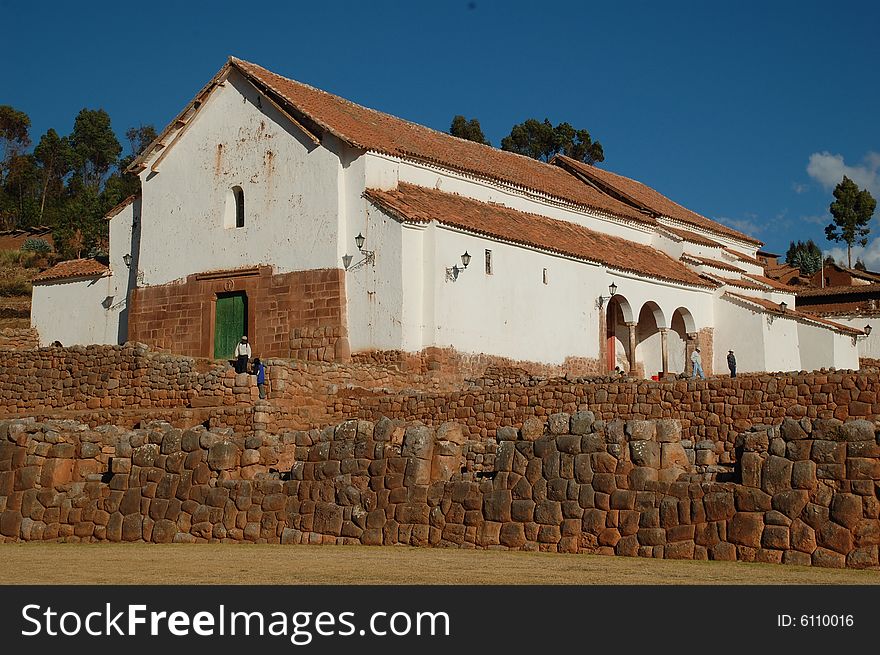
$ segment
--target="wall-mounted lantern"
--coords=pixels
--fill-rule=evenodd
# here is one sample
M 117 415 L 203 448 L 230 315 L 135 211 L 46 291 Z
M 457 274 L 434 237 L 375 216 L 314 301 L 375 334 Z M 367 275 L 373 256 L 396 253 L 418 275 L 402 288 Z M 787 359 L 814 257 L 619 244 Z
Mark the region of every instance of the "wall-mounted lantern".
M 352 265 L 353 256 L 346 253 L 342 258 L 345 271 L 352 271 L 367 265 L 375 265 L 375 251 L 365 250 L 363 247 L 365 243 L 365 237 L 359 232 L 355 239 L 355 243 L 358 250 L 364 257 L 362 260 Z
M 609 286 L 609 295 L 607 298 L 601 295 L 597 298 L 597 308 L 602 309 L 606 303 L 617 294 L 618 287 L 613 281 Z
M 781 313 L 785 314 L 787 307 L 787 302 L 786 304 L 783 300 L 779 305 Z
M 870 336 L 870 335 L 872 331 L 872 326 L 869 324 L 865 326 L 863 330 L 864 330 L 866 336 Z
M 472 258 L 466 250 L 461 256 L 462 267 L 460 268 L 457 264 L 452 267 L 446 267 L 446 281 L 455 282 L 460 274 L 465 270 L 466 270 Z
M 126 267 L 131 268 L 132 258 L 131 254 L 125 254 L 123 257 L 123 261 L 126 266 Z

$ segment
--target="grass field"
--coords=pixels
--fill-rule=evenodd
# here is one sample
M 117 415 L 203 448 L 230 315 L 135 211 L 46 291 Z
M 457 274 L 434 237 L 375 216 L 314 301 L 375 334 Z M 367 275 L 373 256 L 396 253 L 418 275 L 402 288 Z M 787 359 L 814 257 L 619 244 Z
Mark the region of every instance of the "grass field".
M 239 545 L 213 544 L 191 545 L 25 543 L 0 545 L 0 584 L 526 584 L 880 584 L 880 571 L 837 570 L 779 565 L 722 562 L 679 561 L 583 555 L 395 547 Z

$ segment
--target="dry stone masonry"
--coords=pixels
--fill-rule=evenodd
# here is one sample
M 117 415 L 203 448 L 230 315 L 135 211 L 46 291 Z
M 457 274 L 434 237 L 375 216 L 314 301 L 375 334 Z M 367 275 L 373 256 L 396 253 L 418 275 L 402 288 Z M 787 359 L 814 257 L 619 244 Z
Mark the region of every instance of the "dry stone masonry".
M 876 369 L 785 373 L 698 381 L 681 380 L 662 382 L 606 377 L 535 377 L 519 369 L 471 367 L 480 373 L 468 379 L 441 363 L 434 370 L 431 361 L 446 361 L 452 355 L 436 348 L 430 355 L 436 359 L 392 357 L 382 363 L 358 362 L 346 364 L 266 359 L 270 390 L 268 407 L 256 409 L 258 394 L 253 376 L 235 375 L 229 364 L 154 352 L 141 344 L 37 349 L 0 355 L 0 417 L 31 416 L 42 418 L 76 417 L 94 426 L 109 423 L 132 426 L 144 418 L 159 418 L 182 428 L 207 421 L 213 426 L 234 427 L 238 432 L 268 433 L 317 428 L 353 417 L 376 422 L 381 416 L 436 425 L 455 420 L 473 438 L 490 439 L 503 427 L 521 427 L 527 418 L 588 409 L 604 420 L 678 419 L 686 439 L 724 443 L 717 457 L 722 465 L 735 461 L 735 436 L 757 424 L 780 425 L 784 419 L 880 418 L 880 372 Z
M 492 439 L 473 438 L 455 421 L 433 426 L 390 419 L 345 421 L 335 427 L 270 434 L 235 434 L 231 429 L 177 428 L 157 422 L 133 430 L 112 426 L 94 428 L 72 421 L 0 421 L 0 532 L 5 540 L 196 542 L 206 541 L 331 544 L 401 544 L 442 547 L 532 550 L 681 559 L 741 560 L 852 568 L 878 567 L 880 454 L 877 424 L 863 420 L 786 418 L 780 426 L 756 426 L 734 437 L 736 467 L 717 464 L 724 443 L 683 438 L 678 420 L 603 420 L 590 411 L 527 418 L 520 428 L 501 426 Z

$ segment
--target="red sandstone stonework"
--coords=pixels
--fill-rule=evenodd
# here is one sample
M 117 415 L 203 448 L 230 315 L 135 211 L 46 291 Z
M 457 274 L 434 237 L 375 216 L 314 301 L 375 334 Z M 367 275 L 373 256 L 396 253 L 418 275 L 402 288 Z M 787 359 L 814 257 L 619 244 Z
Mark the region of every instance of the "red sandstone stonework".
M 196 357 L 213 357 L 216 300 L 219 294 L 242 291 L 247 295 L 248 315 L 248 334 L 256 357 L 293 357 L 312 360 L 335 361 L 337 348 L 343 354 L 347 353 L 344 270 L 338 269 L 325 269 L 273 275 L 271 266 L 250 268 L 189 275 L 184 282 L 137 288 L 131 294 L 129 320 L 129 339 L 176 353 Z

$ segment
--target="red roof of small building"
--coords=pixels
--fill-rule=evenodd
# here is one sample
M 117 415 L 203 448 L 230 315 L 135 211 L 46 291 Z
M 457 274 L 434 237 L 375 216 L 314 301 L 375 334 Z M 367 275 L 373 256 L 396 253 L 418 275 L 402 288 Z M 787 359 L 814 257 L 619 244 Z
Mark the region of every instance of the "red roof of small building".
M 104 218 L 107 220 L 111 220 L 115 216 L 119 214 L 123 209 L 135 201 L 141 194 L 139 192 L 128 197 L 112 208 L 105 214 Z
M 364 193 L 370 200 L 404 222 L 427 222 L 435 220 L 440 223 L 509 242 L 535 247 L 580 259 L 603 264 L 616 269 L 701 287 L 713 286 L 676 260 L 653 248 L 618 237 L 600 233 L 569 222 L 518 211 L 496 204 L 483 202 L 401 182 L 397 189 L 390 191 L 369 189 Z
M 77 259 L 71 260 L 63 261 L 37 275 L 32 281 L 38 283 L 73 278 L 81 278 L 102 276 L 109 273 L 108 267 L 101 263 L 93 259 Z

